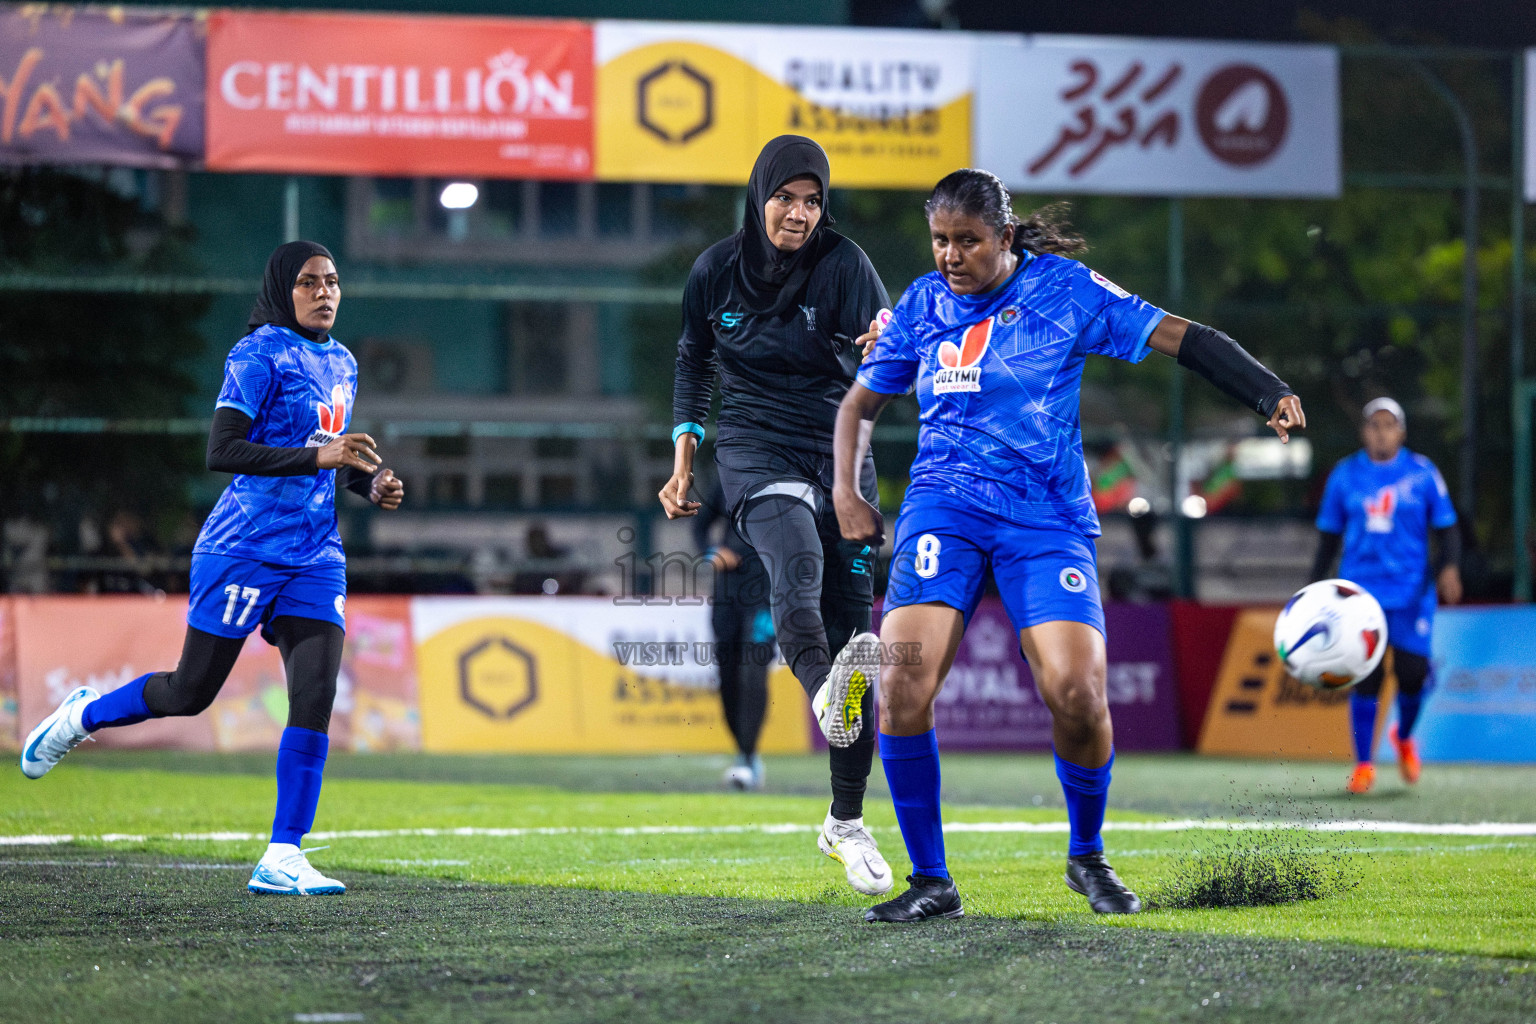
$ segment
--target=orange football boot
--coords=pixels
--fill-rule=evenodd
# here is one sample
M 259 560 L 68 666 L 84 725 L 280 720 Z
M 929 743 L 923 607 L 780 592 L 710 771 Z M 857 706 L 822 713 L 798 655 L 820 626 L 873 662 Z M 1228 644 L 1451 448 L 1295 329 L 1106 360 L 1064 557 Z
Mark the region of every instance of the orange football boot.
M 1414 784 L 1419 780 L 1421 772 L 1421 763 L 1416 743 L 1411 736 L 1405 740 L 1399 740 L 1397 726 L 1395 722 L 1390 728 L 1389 737 L 1396 751 L 1400 773 L 1405 783 Z
M 1375 774 L 1374 764 L 1367 762 L 1362 762 L 1356 766 L 1347 785 L 1347 790 L 1352 794 L 1363 794 L 1369 791 L 1374 784 Z

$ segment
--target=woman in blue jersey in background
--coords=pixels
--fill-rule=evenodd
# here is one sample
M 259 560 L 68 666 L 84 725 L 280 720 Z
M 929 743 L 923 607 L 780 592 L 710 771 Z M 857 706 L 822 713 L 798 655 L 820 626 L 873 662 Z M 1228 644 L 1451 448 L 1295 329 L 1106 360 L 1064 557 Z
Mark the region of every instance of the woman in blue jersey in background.
M 1065 235 L 1044 210 L 1020 223 L 1002 181 L 986 171 L 965 169 L 941 179 L 925 206 L 937 269 L 909 286 L 841 405 L 836 425 L 834 499 L 844 538 L 870 541 L 883 533 L 880 515 L 859 493 L 861 430 L 894 397 L 916 387 L 920 410 L 919 451 L 899 516 L 881 634 L 882 644 L 918 644 L 922 657 L 883 667 L 879 748 L 913 871 L 907 891 L 865 913 L 870 922 L 962 916 L 961 899 L 946 866 L 941 822 L 939 760 L 931 709 L 991 570 L 1042 698 L 1052 713 L 1057 772 L 1066 798 L 1070 830 L 1066 883 L 1101 913 L 1135 913 L 1141 904 L 1105 861 L 1100 837 L 1113 759 L 1112 728 L 1105 694 L 1106 652 L 1093 538 L 1099 534 L 1082 449 L 1079 410 L 1084 357 L 1098 353 L 1137 363 L 1153 350 L 1170 355 L 1265 417 L 1282 440 L 1305 423 L 1299 401 L 1288 387 L 1221 332 L 1164 313 L 1063 254 L 1083 251 L 1082 239 Z
M 212 704 L 253 628 L 281 651 L 288 680 L 289 711 L 277 758 L 277 806 L 269 845 L 247 885 L 251 892 L 302 895 L 344 892 L 346 886 L 311 867 L 298 843 L 313 825 L 328 747 L 328 727 L 342 655 L 347 574 L 333 503 L 338 482 L 387 510 L 400 507 L 404 485 L 381 465 L 369 435 L 345 432 L 356 397 L 357 365 L 350 351 L 329 336 L 340 301 L 339 279 L 332 255 L 320 244 L 300 241 L 281 245 L 268 260 L 261 296 L 249 319 L 250 332 L 229 354 L 208 444 L 208 469 L 236 474 L 207 519 L 194 547 L 187 633 L 177 670 L 146 674 L 105 695 L 81 686 L 29 735 L 20 760 L 25 775 L 38 779 L 92 732 L 160 717 L 197 715 Z
M 1362 449 L 1339 462 L 1329 475 L 1316 522 L 1320 536 L 1311 579 L 1327 579 L 1342 549 L 1339 575 L 1364 587 L 1379 601 L 1385 613 L 1397 693 L 1398 720 L 1388 735 L 1396 750 L 1400 775 L 1408 784 L 1417 783 L 1422 767 L 1412 734 L 1430 677 L 1431 632 L 1437 600 L 1453 605 L 1461 601 L 1460 544 L 1456 513 L 1441 474 L 1427 457 L 1405 449 L 1406 415 L 1397 401 L 1384 396 L 1368 403 L 1363 410 Z M 1357 763 L 1346 788 L 1357 795 L 1370 791 L 1375 781 L 1372 745 L 1380 691 L 1387 668 L 1385 658 L 1369 676 L 1350 691 L 1351 720 Z M 1431 534 L 1437 539 L 1438 552 L 1432 566 L 1429 548 Z

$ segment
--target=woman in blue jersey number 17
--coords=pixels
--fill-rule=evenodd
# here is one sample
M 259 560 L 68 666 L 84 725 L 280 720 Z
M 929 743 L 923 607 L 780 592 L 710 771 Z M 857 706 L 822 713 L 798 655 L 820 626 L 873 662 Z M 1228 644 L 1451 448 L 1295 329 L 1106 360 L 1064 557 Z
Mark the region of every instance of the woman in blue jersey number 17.
M 250 632 L 257 627 L 283 654 L 290 704 L 277 758 L 277 805 L 269 845 L 247 885 L 251 892 L 299 895 L 344 892 L 346 886 L 311 867 L 298 844 L 313 825 L 328 747 L 328 728 L 343 650 L 346 574 L 334 503 L 338 483 L 390 510 L 400 507 L 404 486 L 381 462 L 369 435 L 345 432 L 356 397 L 357 365 L 350 351 L 329 336 L 340 301 L 339 277 L 331 254 L 319 244 L 300 241 L 281 245 L 270 257 L 249 332 L 229 353 L 208 444 L 207 468 L 235 475 L 203 526 L 193 551 L 188 626 L 176 671 L 148 673 L 102 696 L 90 687 L 78 687 L 28 737 L 20 760 L 24 774 L 38 779 L 92 732 L 161 717 L 195 715 L 208 708 L 226 680 Z
M 1071 832 L 1065 881 L 1100 913 L 1137 913 L 1141 904 L 1106 862 L 1100 837 L 1113 759 L 1112 729 L 1105 692 L 1106 652 L 1094 544 L 1099 531 L 1082 451 L 1079 407 L 1084 357 L 1100 353 L 1136 363 L 1153 350 L 1172 356 L 1263 416 L 1282 439 L 1306 422 L 1294 392 L 1223 333 L 1164 313 L 1063 254 L 1083 250 L 1082 239 L 1064 235 L 1045 209 L 1020 223 L 1002 182 L 988 172 L 966 169 L 941 179 L 925 206 L 937 269 L 909 286 L 842 403 L 836 425 L 834 501 L 845 538 L 877 538 L 883 533 L 879 512 L 859 495 L 860 432 L 892 398 L 916 387 L 920 410 L 919 451 L 898 520 L 880 640 L 920 654 L 883 668 L 879 749 L 913 872 L 906 892 L 867 911 L 870 922 L 962 916 L 961 900 L 946 865 L 939 803 L 940 777 L 932 707 L 991 570 L 1042 698 L 1052 713 L 1057 772 L 1065 795 Z

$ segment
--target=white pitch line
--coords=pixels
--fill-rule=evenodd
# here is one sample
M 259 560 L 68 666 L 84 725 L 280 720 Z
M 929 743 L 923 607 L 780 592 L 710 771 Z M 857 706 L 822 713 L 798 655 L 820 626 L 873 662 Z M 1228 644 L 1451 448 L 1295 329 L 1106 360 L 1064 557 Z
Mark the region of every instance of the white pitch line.
M 1328 833 L 1376 833 L 1488 837 L 1536 836 L 1536 823 L 1435 823 L 1363 820 L 1307 821 L 1238 821 L 1182 819 L 1155 821 L 1105 822 L 1104 831 L 1162 833 L 1197 831 L 1298 831 Z M 749 834 L 793 834 L 815 832 L 819 826 L 797 823 L 701 826 L 561 827 L 466 827 L 316 831 L 308 837 L 313 840 L 443 837 L 509 838 L 549 836 L 621 836 Z M 53 845 L 72 842 L 117 843 L 143 843 L 151 841 L 244 842 L 266 840 L 267 832 L 218 831 L 197 833 L 139 834 L 120 833 L 90 834 L 41 834 L 0 836 L 0 847 Z M 1060 834 L 1070 831 L 1066 821 L 1042 822 L 951 822 L 944 826 L 945 833 L 995 833 Z

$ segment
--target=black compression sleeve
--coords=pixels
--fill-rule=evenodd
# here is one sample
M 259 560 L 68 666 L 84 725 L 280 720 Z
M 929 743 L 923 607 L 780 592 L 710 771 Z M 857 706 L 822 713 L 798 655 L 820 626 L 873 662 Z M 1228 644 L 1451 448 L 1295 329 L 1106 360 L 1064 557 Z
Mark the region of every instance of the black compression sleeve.
M 207 448 L 206 463 L 209 471 L 260 476 L 293 476 L 317 473 L 318 448 L 283 448 L 254 444 L 246 439 L 254 420 L 243 412 L 230 406 L 215 410 Z
M 1281 399 L 1294 393 L 1285 383 L 1255 359 L 1225 333 L 1191 321 L 1182 339 L 1178 356 L 1179 364 L 1203 376 L 1225 393 L 1268 418 L 1274 411 Z
M 338 469 L 337 485 L 363 497 L 371 500 L 372 483 L 375 475 L 351 466 L 345 466 Z
M 675 369 L 673 397 L 673 425 L 688 423 L 703 425 L 708 418 L 717 370 L 714 333 L 709 321 L 706 293 L 708 274 L 696 263 L 685 288 L 683 307 L 683 329 L 679 340 Z
M 1315 582 L 1330 577 L 1334 563 L 1342 548 L 1343 539 L 1342 534 L 1325 531 L 1319 531 L 1319 541 L 1310 576 L 1310 581 Z
M 1434 565 L 1434 570 L 1436 577 L 1445 567 L 1454 566 L 1459 568 L 1461 556 L 1461 539 L 1459 527 L 1455 525 L 1438 529 L 1433 531 L 1437 541 L 1438 550 Z

